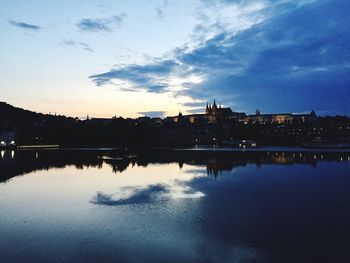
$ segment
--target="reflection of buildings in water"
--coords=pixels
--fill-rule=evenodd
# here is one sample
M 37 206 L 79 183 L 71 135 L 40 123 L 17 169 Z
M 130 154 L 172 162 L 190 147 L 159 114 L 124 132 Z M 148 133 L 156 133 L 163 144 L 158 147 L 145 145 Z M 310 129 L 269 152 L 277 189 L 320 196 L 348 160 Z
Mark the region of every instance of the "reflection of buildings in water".
M 178 163 L 180 170 L 184 164 L 207 166 L 207 175 L 216 177 L 223 172 L 230 172 L 236 167 L 246 166 L 250 164 L 255 164 L 258 168 L 270 164 L 284 165 L 303 164 L 307 164 L 315 167 L 319 161 L 331 161 L 346 162 L 350 161 L 350 152 L 243 152 L 219 152 L 179 151 L 161 150 L 150 152 L 149 151 L 137 152 L 138 157 L 134 159 L 130 159 L 126 158 L 118 161 L 106 160 L 101 160 L 96 157 L 101 154 L 96 152 L 70 151 L 8 151 L 2 150 L 0 153 L 0 182 L 5 181 L 12 177 L 37 170 L 56 168 L 63 168 L 68 165 L 73 165 L 78 169 L 83 169 L 91 167 L 103 168 L 103 164 L 107 164 L 111 168 L 114 173 L 120 173 L 133 166 L 146 166 L 150 164 L 159 164 Z M 164 170 L 166 173 L 166 166 Z
M 13 163 L 14 157 L 15 159 L 15 152 L 13 149 L 12 151 L 6 150 L 1 150 L 0 155 L 1 157 L 1 161 L 4 163 Z
M 206 160 L 207 170 L 207 174 L 216 178 L 218 175 L 225 171 L 231 172 L 235 167 L 243 166 L 247 166 L 249 164 L 256 164 L 258 169 L 265 165 L 277 164 L 278 165 L 284 165 L 303 164 L 310 165 L 315 168 L 319 161 L 336 161 L 341 162 L 350 161 L 350 152 L 338 153 L 334 153 L 330 152 L 328 153 L 294 152 L 272 152 L 274 153 L 266 152 L 262 152 L 254 154 L 247 154 L 244 158 L 243 156 L 239 156 L 228 158 L 211 158 Z
M 123 160 L 118 161 L 108 160 L 104 160 L 104 163 L 108 165 L 112 168 L 113 173 L 120 173 L 124 171 L 131 165 L 133 168 L 135 165 L 135 160 L 131 160 L 125 159 Z M 102 169 L 102 164 L 101 167 Z

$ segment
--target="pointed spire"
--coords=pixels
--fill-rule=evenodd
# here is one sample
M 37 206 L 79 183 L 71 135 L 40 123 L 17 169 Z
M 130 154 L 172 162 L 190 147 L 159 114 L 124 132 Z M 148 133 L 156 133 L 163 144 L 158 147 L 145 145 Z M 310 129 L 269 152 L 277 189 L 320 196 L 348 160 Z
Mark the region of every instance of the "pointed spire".
M 216 106 L 216 100 L 214 98 L 213 106 L 217 107 Z

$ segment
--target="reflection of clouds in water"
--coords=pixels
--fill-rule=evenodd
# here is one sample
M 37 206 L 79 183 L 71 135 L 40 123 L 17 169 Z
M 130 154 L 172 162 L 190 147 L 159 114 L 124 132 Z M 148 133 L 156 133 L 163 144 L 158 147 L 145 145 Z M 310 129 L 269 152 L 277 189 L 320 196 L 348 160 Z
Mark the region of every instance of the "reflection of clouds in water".
M 225 254 L 224 258 L 222 262 L 234 262 L 239 263 L 250 262 L 255 261 L 258 257 L 257 252 L 254 248 L 250 247 L 238 246 L 233 246 L 232 248 L 227 250 Z
M 159 197 L 164 193 L 169 191 L 162 185 L 153 185 L 143 189 L 134 188 L 128 187 L 120 189 L 121 191 L 116 194 L 109 195 L 104 193 L 98 192 L 96 196 L 91 202 L 95 204 L 112 206 L 119 205 L 136 204 L 140 204 L 147 203 L 159 200 Z
M 154 202 L 159 201 L 165 201 L 175 199 L 184 199 L 188 198 L 193 199 L 204 197 L 204 193 L 197 191 L 191 187 L 186 185 L 184 181 L 179 180 L 175 180 L 172 184 L 164 184 L 150 185 L 145 188 L 135 187 L 123 187 L 119 189 L 119 191 L 113 194 L 106 194 L 99 191 L 93 199 L 92 199 L 91 203 L 101 205 L 113 206 L 135 204 L 142 204 Z
M 197 168 L 188 169 L 186 172 L 186 173 L 191 174 L 205 174 L 207 173 L 207 169 L 206 166 L 203 168 L 199 168 L 195 169 Z

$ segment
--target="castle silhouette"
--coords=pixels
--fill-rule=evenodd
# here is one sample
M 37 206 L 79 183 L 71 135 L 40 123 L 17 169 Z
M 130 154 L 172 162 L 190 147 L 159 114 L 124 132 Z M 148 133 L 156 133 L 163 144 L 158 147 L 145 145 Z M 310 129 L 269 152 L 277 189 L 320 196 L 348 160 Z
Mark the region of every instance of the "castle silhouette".
M 255 114 L 249 115 L 243 112 L 235 112 L 229 107 L 222 107 L 222 104 L 217 105 L 215 98 L 213 103 L 207 103 L 205 113 L 199 114 L 195 114 L 183 115 L 180 111 L 177 116 L 167 117 L 164 121 L 171 122 L 180 123 L 185 122 L 194 124 L 196 123 L 200 124 L 209 123 L 214 124 L 220 122 L 242 122 L 246 124 L 249 123 L 294 123 L 294 122 L 303 123 L 310 121 L 315 121 L 317 118 L 316 113 L 313 111 L 307 114 L 280 113 L 266 114 L 262 114 L 258 108 Z

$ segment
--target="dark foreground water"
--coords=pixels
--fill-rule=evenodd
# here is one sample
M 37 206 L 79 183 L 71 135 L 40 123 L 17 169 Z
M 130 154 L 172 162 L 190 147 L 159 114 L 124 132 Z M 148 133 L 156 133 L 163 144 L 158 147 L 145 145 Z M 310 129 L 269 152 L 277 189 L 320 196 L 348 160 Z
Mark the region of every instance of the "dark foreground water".
M 350 262 L 350 153 L 294 152 L 221 152 L 158 150 L 133 152 L 116 151 L 33 151 L 1 152 L 0 161 L 0 262 L 202 262 Z M 105 156 L 103 160 L 97 156 Z

